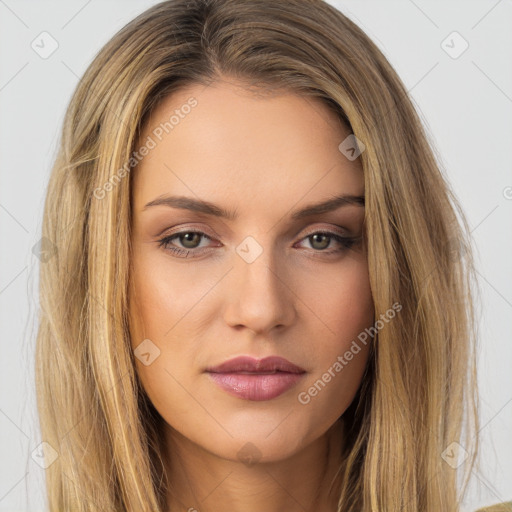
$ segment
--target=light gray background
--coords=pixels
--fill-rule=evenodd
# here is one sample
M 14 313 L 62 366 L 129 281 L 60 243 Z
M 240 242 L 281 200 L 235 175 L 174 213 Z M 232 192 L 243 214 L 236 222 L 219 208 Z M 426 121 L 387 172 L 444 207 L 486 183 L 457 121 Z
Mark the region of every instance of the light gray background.
M 473 474 L 469 496 L 463 510 L 473 511 L 479 506 L 512 499 L 512 235 L 512 0 L 450 1 L 405 0 L 395 1 L 345 0 L 331 2 L 362 27 L 383 51 L 409 89 L 442 163 L 468 217 L 475 243 L 481 292 L 480 317 L 479 380 L 481 388 L 482 467 Z M 31 251 L 40 238 L 41 218 L 45 189 L 67 102 L 78 80 L 97 51 L 119 28 L 155 2 L 147 0 L 127 1 L 28 1 L 0 0 L 0 235 L 2 254 L 0 273 L 0 313 L 1 317 L 0 360 L 0 511 L 44 511 L 42 496 L 44 472 L 30 456 L 41 440 L 37 430 L 32 371 L 37 303 L 37 259 Z M 58 49 L 45 60 L 30 47 L 45 30 L 58 42 Z M 470 46 L 457 58 L 451 58 L 464 44 L 457 36 L 445 39 L 456 30 Z

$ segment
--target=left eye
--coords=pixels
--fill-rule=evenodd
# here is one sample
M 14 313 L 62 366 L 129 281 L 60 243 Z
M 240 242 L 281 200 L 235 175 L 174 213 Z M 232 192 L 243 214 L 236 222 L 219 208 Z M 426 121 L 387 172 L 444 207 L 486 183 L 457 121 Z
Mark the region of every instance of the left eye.
M 331 241 L 333 240 L 342 247 L 328 252 L 329 253 L 336 253 L 351 248 L 357 239 L 351 238 L 343 237 L 335 233 L 329 232 L 324 232 L 320 231 L 318 232 L 311 233 L 302 240 L 309 240 L 311 245 L 318 244 L 317 247 L 312 247 L 318 250 L 314 252 L 324 251 L 331 245 Z
M 201 248 L 201 243 L 202 239 L 212 240 L 213 239 L 201 231 L 183 231 L 163 238 L 159 240 L 159 246 L 170 251 L 179 257 L 188 257 L 188 255 L 198 252 L 197 249 Z M 325 251 L 325 254 L 339 253 L 352 247 L 357 240 L 356 238 L 351 238 L 343 237 L 336 233 L 321 231 L 307 234 L 301 241 L 308 240 L 314 252 L 321 252 Z M 333 240 L 338 244 L 339 248 L 326 251 Z M 178 240 L 182 247 L 173 244 L 173 240 Z

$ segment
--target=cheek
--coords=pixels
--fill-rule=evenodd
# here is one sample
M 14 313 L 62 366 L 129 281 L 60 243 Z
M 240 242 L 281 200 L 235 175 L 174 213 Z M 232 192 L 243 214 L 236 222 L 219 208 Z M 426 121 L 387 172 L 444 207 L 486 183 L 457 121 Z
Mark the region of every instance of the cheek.
M 343 415 L 352 402 L 360 386 L 368 358 L 369 346 L 361 345 L 350 348 L 350 343 L 331 354 L 312 376 L 299 390 L 296 398 L 299 410 L 299 415 L 305 423 L 310 422 L 310 431 L 314 433 L 313 437 L 324 432 L 335 423 L 338 418 Z
M 347 261 L 342 270 L 338 268 L 332 272 L 324 274 L 314 281 L 309 279 L 304 283 L 303 294 L 314 306 L 314 314 L 310 314 L 309 329 L 310 335 L 315 341 L 316 350 L 310 355 L 316 370 L 299 390 L 298 402 L 307 409 L 312 416 L 319 415 L 323 416 L 325 424 L 335 421 L 349 406 L 361 382 L 368 358 L 371 339 L 364 331 L 373 324 L 374 310 L 367 265 L 363 258 L 355 258 Z M 315 324 L 324 335 L 313 337 Z
M 134 253 L 132 267 L 133 286 L 131 291 L 130 314 L 133 325 L 132 346 L 141 336 L 158 338 L 164 344 L 177 332 L 191 327 L 189 320 L 190 314 L 195 312 L 197 306 L 214 285 L 218 278 L 205 265 L 203 270 L 199 266 L 192 272 L 183 265 L 172 261 L 168 255 L 162 250 L 155 251 L 148 248 L 142 248 Z
M 141 250 L 134 253 L 132 261 L 132 283 L 129 306 L 131 345 L 135 355 L 136 371 L 145 390 L 156 409 L 166 418 L 172 418 L 175 423 L 179 423 L 190 414 L 191 395 L 185 390 L 192 388 L 193 373 L 197 366 L 196 358 L 201 349 L 197 331 L 200 327 L 197 317 L 201 310 L 201 300 L 212 286 L 212 274 L 202 277 L 185 272 L 180 265 L 170 265 L 166 255 Z M 142 353 L 151 353 L 149 358 L 139 357 L 140 353 L 139 346 L 149 347 Z
M 373 320 L 374 312 L 373 300 L 369 280 L 367 266 L 362 264 L 353 265 L 350 270 L 337 277 L 333 277 L 332 281 L 331 301 L 327 301 L 323 304 L 324 310 L 328 312 L 327 317 L 333 330 L 337 333 L 338 344 L 341 340 L 341 347 L 342 349 L 347 337 L 353 338 L 371 324 Z
M 179 322 L 184 314 L 178 314 L 175 309 L 182 310 L 179 306 L 183 299 L 169 292 L 162 280 L 153 280 L 147 273 L 143 281 L 138 282 L 135 304 L 130 308 L 131 328 L 131 342 L 135 357 L 136 372 L 145 391 L 153 405 L 165 420 L 179 429 L 181 424 L 186 424 L 190 411 L 191 396 L 186 390 L 190 388 L 190 369 L 194 367 L 194 340 L 192 332 L 188 332 L 189 324 L 185 321 Z M 142 351 L 136 348 L 144 344 L 150 346 Z M 150 353 L 150 358 L 139 357 L 141 353 Z M 185 338 L 188 343 L 182 343 Z
M 326 267 L 315 273 L 311 272 L 299 273 L 295 286 L 297 294 L 308 308 L 303 311 L 308 321 L 311 336 L 316 330 L 317 334 L 315 343 L 322 343 L 324 349 L 320 354 L 331 355 L 333 351 L 341 351 L 351 339 L 373 323 L 374 311 L 373 300 L 370 286 L 367 263 L 363 255 L 357 254 L 353 256 L 349 253 L 343 264 Z

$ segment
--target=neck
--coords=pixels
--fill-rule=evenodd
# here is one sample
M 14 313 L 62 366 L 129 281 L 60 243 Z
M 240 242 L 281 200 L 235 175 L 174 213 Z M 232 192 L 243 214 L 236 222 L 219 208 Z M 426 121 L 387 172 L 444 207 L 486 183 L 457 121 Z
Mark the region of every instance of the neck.
M 171 489 L 167 501 L 167 512 L 215 512 L 221 510 L 229 510 L 233 512 L 283 512 L 337 512 L 338 492 L 340 482 L 336 480 L 339 476 L 338 470 L 341 464 L 341 456 L 343 433 L 341 422 L 337 422 L 321 437 L 285 460 L 263 463 L 246 464 L 238 460 L 231 460 L 219 457 L 201 448 L 167 425 L 165 433 L 165 441 L 168 461 L 167 468 Z

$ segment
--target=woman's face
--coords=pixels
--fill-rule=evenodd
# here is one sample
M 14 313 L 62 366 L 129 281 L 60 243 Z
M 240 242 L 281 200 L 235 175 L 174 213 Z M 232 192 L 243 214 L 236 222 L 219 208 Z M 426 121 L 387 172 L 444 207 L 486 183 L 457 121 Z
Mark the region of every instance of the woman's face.
M 320 438 L 346 410 L 359 387 L 368 355 L 368 346 L 352 342 L 374 321 L 366 255 L 362 239 L 364 208 L 356 199 L 313 208 L 338 196 L 363 197 L 365 188 L 359 159 L 347 159 L 338 147 L 349 134 L 330 110 L 317 100 L 291 94 L 256 96 L 234 83 L 218 82 L 211 86 L 194 85 L 168 96 L 152 113 L 138 146 L 139 163 L 133 171 L 133 250 L 130 301 L 131 340 L 139 377 L 152 403 L 170 427 L 171 435 L 225 459 L 275 461 L 290 456 Z M 253 359 L 252 363 L 214 368 L 241 355 Z M 273 363 L 258 365 L 258 360 L 270 357 L 285 358 L 292 366 Z

